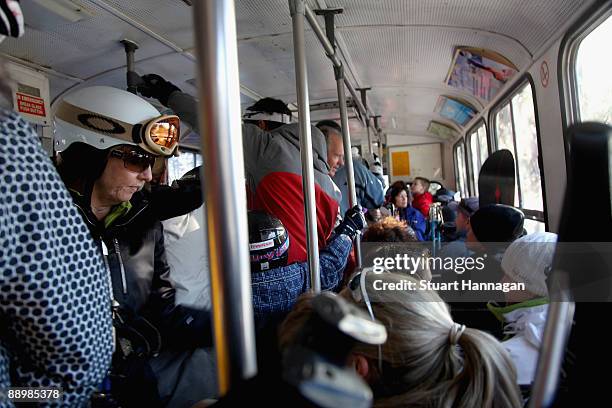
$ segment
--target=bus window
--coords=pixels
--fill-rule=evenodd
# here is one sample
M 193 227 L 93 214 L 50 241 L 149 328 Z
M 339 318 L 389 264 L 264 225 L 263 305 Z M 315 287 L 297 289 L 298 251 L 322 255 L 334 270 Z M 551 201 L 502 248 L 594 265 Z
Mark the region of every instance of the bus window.
M 468 135 L 469 155 L 469 160 L 471 165 L 472 183 L 474 194 L 478 196 L 478 186 L 479 172 L 482 165 L 488 156 L 488 147 L 486 129 L 485 123 L 483 121 L 479 126 Z
M 514 205 L 524 210 L 527 218 L 542 223 L 544 222 L 544 211 L 542 190 L 541 173 L 538 159 L 539 155 L 532 88 L 529 82 L 525 82 L 497 111 L 494 117 L 495 143 L 497 149 L 509 149 L 515 158 L 517 182 L 515 192 Z M 529 233 L 544 230 L 544 224 L 539 226 L 531 222 L 525 224 Z
M 507 149 L 514 153 L 513 128 L 512 124 L 511 111 L 511 107 L 509 103 L 497 113 L 495 122 L 496 126 L 496 141 L 497 150 Z
M 457 188 L 461 195 L 461 197 L 465 198 L 469 196 L 467 181 L 466 167 L 465 154 L 465 148 L 463 140 L 460 140 L 455 146 L 454 151 L 456 170 L 455 172 Z
M 513 132 L 511 104 L 509 103 L 497 113 L 495 118 L 496 130 L 496 140 L 497 150 L 506 149 L 510 151 L 515 158 L 516 163 L 515 147 L 513 137 Z M 514 205 L 520 207 L 519 202 L 519 195 L 518 188 L 515 188 L 515 192 Z
M 175 156 L 171 157 L 168 161 L 168 184 L 171 184 L 174 180 L 179 179 L 186 173 L 191 170 L 195 167 L 202 164 L 202 156 L 198 153 L 186 150 L 182 150 L 179 156 Z
M 538 165 L 538 150 L 534 108 L 531 88 L 530 84 L 526 84 L 512 99 L 513 117 L 516 139 L 516 150 L 518 154 L 517 164 L 519 177 L 521 195 L 520 200 L 521 208 L 544 212 L 539 163 Z
M 605 63 L 606 59 L 605 55 L 609 49 L 609 43 L 612 36 L 612 16 L 609 16 L 606 20 L 584 37 L 578 46 L 574 67 L 577 92 L 577 103 L 580 121 L 598 121 L 612 125 L 612 80 L 610 76 L 610 65 Z

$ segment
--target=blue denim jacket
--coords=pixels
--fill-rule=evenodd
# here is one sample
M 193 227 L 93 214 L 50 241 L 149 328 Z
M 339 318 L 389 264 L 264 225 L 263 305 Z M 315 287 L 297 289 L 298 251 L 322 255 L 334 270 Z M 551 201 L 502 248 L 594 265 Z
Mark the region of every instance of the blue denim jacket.
M 251 278 L 252 296 L 256 327 L 262 327 L 271 318 L 282 318 L 291 310 L 299 296 L 310 288 L 310 276 L 307 262 L 295 263 L 279 268 L 269 270 L 264 272 L 252 273 Z M 352 241 L 347 235 L 332 235 L 326 247 L 320 251 L 319 257 L 321 284 L 321 290 L 332 290 L 337 288 L 341 281 L 352 245 Z

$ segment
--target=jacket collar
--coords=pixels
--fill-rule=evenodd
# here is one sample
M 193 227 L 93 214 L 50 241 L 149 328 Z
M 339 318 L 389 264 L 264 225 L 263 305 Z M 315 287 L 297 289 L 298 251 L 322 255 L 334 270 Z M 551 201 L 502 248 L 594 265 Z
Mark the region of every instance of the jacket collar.
M 129 202 L 124 202 L 120 204 L 113 207 L 109 213 L 104 219 L 104 227 L 109 228 L 115 221 L 128 213 L 131 209 L 133 207 L 131 202 L 127 201 Z
M 130 201 L 121 203 L 113 207 L 104 219 L 102 224 L 95 216 L 90 209 L 90 203 L 91 199 L 90 195 L 83 194 L 75 189 L 69 189 L 70 192 L 76 205 L 90 226 L 100 228 L 103 224 L 103 229 L 108 229 L 113 226 L 127 224 L 148 206 L 148 200 L 146 200 L 141 192 L 136 192 Z
M 542 340 L 547 318 L 548 308 L 548 303 L 542 303 L 537 301 L 543 299 L 536 299 L 531 301 L 530 306 L 524 304 L 529 302 L 524 302 L 522 307 L 515 308 L 509 312 L 502 314 L 505 322 L 503 331 L 507 339 L 514 338 L 521 339 L 537 349 L 540 347 Z
M 512 313 L 517 310 L 524 309 L 533 308 L 537 306 L 546 305 L 550 302 L 548 298 L 535 298 L 523 302 L 512 304 L 505 306 L 499 306 L 493 302 L 488 303 L 487 307 L 492 314 L 501 322 L 507 321 L 505 316 L 513 316 Z

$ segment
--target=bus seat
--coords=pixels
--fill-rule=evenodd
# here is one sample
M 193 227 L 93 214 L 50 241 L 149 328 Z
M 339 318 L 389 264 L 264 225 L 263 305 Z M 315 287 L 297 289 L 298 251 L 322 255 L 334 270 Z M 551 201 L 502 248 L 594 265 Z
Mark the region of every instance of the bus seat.
M 609 297 L 610 293 L 610 239 L 612 235 L 612 202 L 611 198 L 612 182 L 612 127 L 599 123 L 579 123 L 568 128 L 568 163 L 567 185 L 558 237 L 558 243 L 550 281 L 566 283 L 571 290 L 551 293 L 551 303 L 529 407 L 572 406 L 586 400 L 607 400 L 607 386 L 604 376 L 598 376 L 592 370 L 596 365 L 604 369 L 612 367 L 612 354 L 609 347 L 609 338 L 603 333 L 612 308 Z M 565 371 L 569 374 L 562 384 L 561 391 L 554 400 L 559 370 L 567 346 L 574 359 L 572 367 L 565 366 Z M 572 321 L 571 316 L 575 319 L 572 327 L 566 328 L 566 324 Z M 565 300 L 578 301 L 574 308 L 574 302 L 561 302 Z

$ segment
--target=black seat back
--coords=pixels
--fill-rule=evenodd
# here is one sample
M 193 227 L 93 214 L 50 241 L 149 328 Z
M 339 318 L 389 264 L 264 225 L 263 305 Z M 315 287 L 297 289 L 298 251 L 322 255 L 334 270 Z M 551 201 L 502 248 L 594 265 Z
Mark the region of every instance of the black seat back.
M 612 213 L 611 186 L 612 127 L 598 123 L 581 123 L 568 128 L 569 148 L 567 184 L 553 269 L 549 281 L 549 289 L 552 302 L 550 307 L 529 407 L 574 406 L 587 400 L 598 401 L 608 400 L 608 393 L 605 376 L 594 375 L 593 368 L 598 367 L 607 371 L 612 365 L 612 354 L 607 337 L 603 333 L 612 312 L 612 305 L 609 301 L 612 273 L 611 263 Z M 561 391 L 554 400 L 562 362 L 566 353 L 566 344 L 568 350 L 563 368 L 567 375 L 562 381 Z M 568 364 L 567 354 L 575 361 Z

